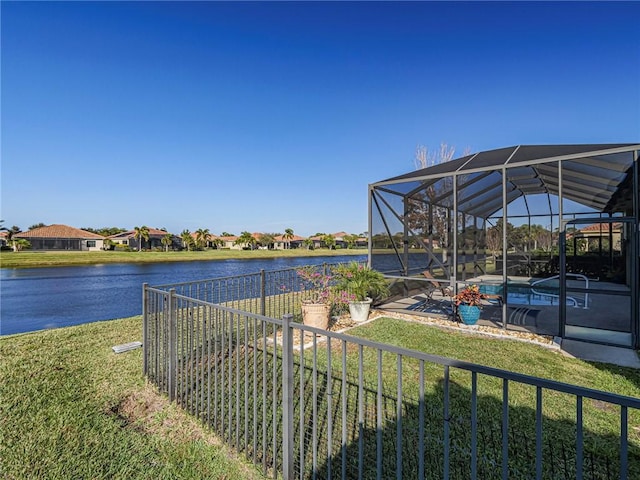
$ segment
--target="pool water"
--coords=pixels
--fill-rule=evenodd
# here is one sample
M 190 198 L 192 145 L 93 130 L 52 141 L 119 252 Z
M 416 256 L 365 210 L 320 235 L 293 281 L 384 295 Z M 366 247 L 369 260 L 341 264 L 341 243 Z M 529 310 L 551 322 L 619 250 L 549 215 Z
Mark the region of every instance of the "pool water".
M 528 284 L 516 283 L 508 283 L 507 304 L 516 305 L 558 306 L 560 302 L 558 297 L 559 293 L 559 289 L 557 285 L 548 285 L 532 287 Z M 500 295 L 504 297 L 502 284 L 484 284 L 479 286 L 480 292 L 492 295 Z M 567 305 L 574 306 L 576 302 L 580 303 L 580 299 L 567 299 Z

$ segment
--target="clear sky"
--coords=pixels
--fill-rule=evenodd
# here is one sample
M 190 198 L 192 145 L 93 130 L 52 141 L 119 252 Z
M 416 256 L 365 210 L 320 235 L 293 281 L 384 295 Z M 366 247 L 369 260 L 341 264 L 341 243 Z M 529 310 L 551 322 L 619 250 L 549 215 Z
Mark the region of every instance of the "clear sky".
M 137 2 L 1 2 L 1 155 L 1 214 L 6 226 L 60 223 L 78 227 L 166 227 L 171 233 L 207 227 L 212 233 L 250 231 L 281 232 L 290 227 L 299 235 L 340 232 L 359 233 L 367 230 L 367 184 L 413 170 L 417 144 L 435 151 L 442 142 L 455 146 L 458 154 L 520 144 L 640 142 L 640 3 L 451 3 L 285 2 L 281 3 Z

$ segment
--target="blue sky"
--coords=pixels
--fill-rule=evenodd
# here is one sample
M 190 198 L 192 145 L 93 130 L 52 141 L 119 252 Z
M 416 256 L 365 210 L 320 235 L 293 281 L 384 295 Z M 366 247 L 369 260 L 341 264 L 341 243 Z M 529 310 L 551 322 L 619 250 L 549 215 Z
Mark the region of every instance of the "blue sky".
M 413 170 L 417 144 L 435 151 L 442 142 L 455 146 L 458 153 L 525 144 L 640 142 L 640 38 L 637 31 L 640 3 L 589 3 L 303 2 L 299 3 L 1 2 L 2 216 L 6 226 L 59 223 L 80 227 L 120 226 L 127 229 L 144 224 L 178 233 L 184 229 L 209 228 L 212 233 L 250 231 L 281 232 L 290 227 L 299 235 L 342 231 L 359 233 L 367 230 L 367 184 Z

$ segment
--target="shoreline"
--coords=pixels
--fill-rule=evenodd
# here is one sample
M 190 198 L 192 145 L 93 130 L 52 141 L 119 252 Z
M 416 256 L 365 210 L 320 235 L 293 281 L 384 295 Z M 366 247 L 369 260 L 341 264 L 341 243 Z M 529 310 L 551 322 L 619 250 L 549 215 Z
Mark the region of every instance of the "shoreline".
M 0 268 L 15 269 L 53 267 L 81 266 L 105 264 L 148 263 L 166 263 L 200 261 L 216 261 L 234 259 L 239 260 L 266 259 L 292 257 L 308 257 L 329 256 L 368 255 L 368 249 L 339 249 L 335 250 L 321 249 L 314 250 L 298 249 L 285 250 L 212 250 L 189 252 L 123 252 L 109 251 L 87 252 L 62 252 L 48 251 L 10 252 L 4 251 L 0 253 Z

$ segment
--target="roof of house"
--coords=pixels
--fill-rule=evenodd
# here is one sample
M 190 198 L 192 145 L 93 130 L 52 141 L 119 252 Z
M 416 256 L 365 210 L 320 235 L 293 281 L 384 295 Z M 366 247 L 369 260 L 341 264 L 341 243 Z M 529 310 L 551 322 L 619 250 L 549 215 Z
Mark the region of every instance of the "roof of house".
M 37 228 L 28 231 L 15 234 L 14 237 L 21 238 L 61 238 L 84 239 L 104 239 L 104 236 L 66 225 L 56 224 Z
M 128 230 L 130 231 L 122 232 L 117 234 L 111 235 L 107 238 L 113 239 L 118 238 L 133 238 L 135 234 L 135 230 Z M 171 232 L 166 231 L 153 228 L 148 228 L 149 236 L 163 236 Z
M 330 235 L 336 240 L 341 241 L 345 238 L 344 237 L 349 235 L 351 235 L 343 231 L 341 232 L 340 232 L 329 234 Z M 321 241 L 326 234 L 322 234 L 324 235 L 319 235 L 311 237 L 308 237 L 312 240 L 317 241 Z
M 279 235 L 277 235 L 274 237 L 276 241 L 281 242 L 296 242 L 303 241 L 306 239 L 305 238 L 298 235 L 293 234 L 291 238 L 284 238 L 283 234 Z
M 619 221 L 614 223 L 599 223 L 587 226 L 581 229 L 580 228 L 580 232 L 609 232 L 610 225 L 612 231 L 617 231 L 619 232 L 622 225 Z
M 193 231 L 195 232 L 190 232 L 190 236 L 194 239 L 195 239 L 199 236 L 198 235 L 197 231 Z M 218 237 L 217 236 L 213 234 L 209 233 L 208 236 L 209 239 L 213 239 Z

